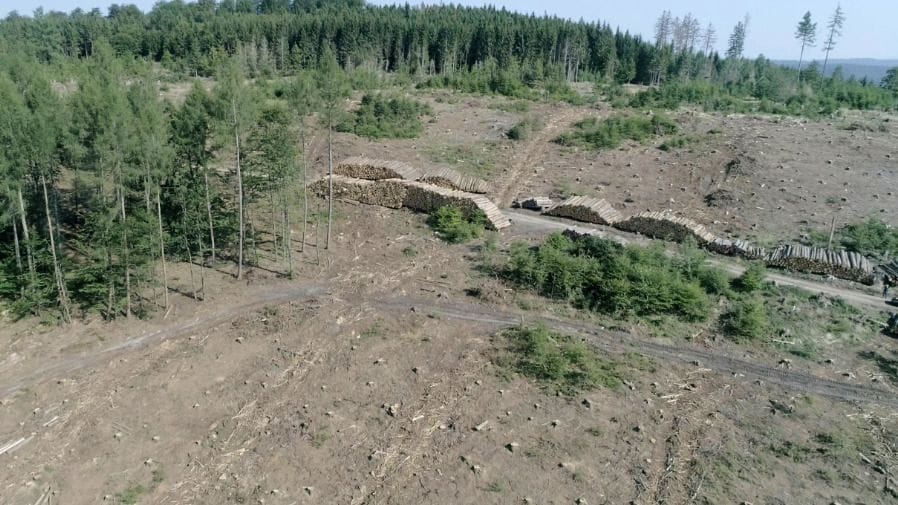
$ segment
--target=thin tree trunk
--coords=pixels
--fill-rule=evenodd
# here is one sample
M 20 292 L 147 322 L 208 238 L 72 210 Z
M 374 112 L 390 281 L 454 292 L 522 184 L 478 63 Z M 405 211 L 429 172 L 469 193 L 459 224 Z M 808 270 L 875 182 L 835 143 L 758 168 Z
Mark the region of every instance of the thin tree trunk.
M 329 249 L 329 245 L 331 237 L 332 218 L 333 206 L 333 168 L 332 145 L 332 135 L 333 127 L 331 117 L 328 120 L 328 214 L 326 234 L 325 249 Z
M 234 122 L 236 147 L 236 164 L 237 178 L 238 206 L 239 219 L 238 256 L 238 264 L 237 279 L 241 279 L 243 273 L 244 249 L 244 226 L 243 193 L 243 185 L 241 168 L 240 163 L 240 141 L 238 129 L 236 110 L 236 103 L 232 101 L 232 106 Z
M 160 189 L 157 187 L 156 196 L 156 205 L 158 224 L 159 237 L 160 255 L 162 266 L 163 287 L 164 303 L 164 308 L 168 308 L 169 301 L 168 296 L 167 273 L 164 239 L 164 233 L 161 209 Z
M 798 83 L 800 87 L 801 77 L 801 73 L 803 58 L 803 53 L 805 48 L 805 44 L 803 42 L 801 49 L 800 57 L 798 67 Z
M 208 172 L 205 166 L 203 167 L 205 198 L 211 245 L 211 260 L 213 266 L 216 261 L 216 254 L 215 237 L 210 198 L 208 176 Z
M 288 268 L 288 276 L 292 279 L 294 276 L 294 267 L 292 249 L 292 232 L 289 211 L 289 202 L 285 199 L 283 208 L 284 230 L 284 253 Z
M 198 297 L 197 292 L 193 269 L 193 262 L 194 262 L 191 250 L 186 235 L 184 237 L 185 247 L 187 251 L 188 255 L 188 265 L 191 282 L 191 286 L 193 298 L 196 301 L 198 301 Z
M 321 252 L 321 245 L 320 243 L 321 239 L 320 235 L 321 213 L 321 205 L 319 201 L 316 207 L 316 224 L 315 228 L 316 234 L 316 263 L 319 267 L 321 263 L 320 250 Z
M 132 314 L 131 294 L 130 263 L 128 241 L 126 215 L 124 196 L 124 191 L 120 188 L 119 195 L 122 229 L 122 250 L 124 262 L 125 276 L 126 308 L 126 317 L 130 318 Z
M 825 56 L 824 63 L 822 69 L 821 75 L 826 78 L 826 70 L 828 61 L 828 57 L 831 51 L 827 50 L 825 52 Z M 829 36 L 832 37 L 832 35 Z
M 14 244 L 14 248 L 17 268 L 19 273 L 22 273 L 23 269 L 19 239 L 18 232 L 18 226 L 14 218 L 12 221 Z
M 303 201 L 303 215 L 301 243 L 300 252 L 304 252 L 304 248 L 306 240 L 306 236 L 308 217 L 307 184 L 306 174 L 307 158 L 305 136 L 305 123 L 303 117 L 300 124 L 300 135 L 302 154 L 302 173 L 301 177 L 302 181 Z
M 63 319 L 66 323 L 70 323 L 71 319 L 70 304 L 64 278 L 57 258 L 55 241 L 51 214 L 50 209 L 45 176 L 41 174 L 41 181 L 44 199 L 51 253 L 54 266 L 54 275 L 56 282 L 59 302 L 62 313 Z
M 27 261 L 30 277 L 31 285 L 35 284 L 36 278 L 35 267 L 29 229 L 27 223 L 23 196 L 22 195 L 21 187 L 17 187 L 17 194 L 19 209 L 19 214 L 22 227 L 24 243 L 26 247 Z M 49 218 L 49 206 L 47 203 L 47 214 Z

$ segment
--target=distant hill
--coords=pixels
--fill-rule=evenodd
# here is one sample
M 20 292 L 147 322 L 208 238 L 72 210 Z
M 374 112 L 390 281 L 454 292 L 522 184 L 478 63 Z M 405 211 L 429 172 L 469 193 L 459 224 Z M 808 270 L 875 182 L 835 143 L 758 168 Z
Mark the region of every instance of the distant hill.
M 898 59 L 881 59 L 856 58 L 852 59 L 830 59 L 827 65 L 826 74 L 830 75 L 837 66 L 841 66 L 846 77 L 854 75 L 858 80 L 865 77 L 874 82 L 879 83 L 886 73 L 889 68 L 898 66 Z M 797 68 L 798 64 L 798 60 L 773 60 L 777 63 L 792 68 Z M 822 65 L 822 59 L 812 61 L 815 61 Z M 803 66 L 811 62 L 805 61 Z

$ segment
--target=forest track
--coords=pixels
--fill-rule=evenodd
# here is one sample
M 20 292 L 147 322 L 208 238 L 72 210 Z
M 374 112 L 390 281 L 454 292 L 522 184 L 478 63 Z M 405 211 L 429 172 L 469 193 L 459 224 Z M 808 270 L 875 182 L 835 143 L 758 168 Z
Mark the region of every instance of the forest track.
M 271 305 L 279 305 L 324 294 L 326 290 L 318 283 L 284 289 L 282 285 L 254 294 L 252 298 L 242 298 L 247 302 L 235 305 L 229 305 L 214 312 L 182 323 L 128 337 L 113 345 L 79 354 L 63 357 L 56 361 L 33 370 L 8 384 L 0 385 L 0 398 L 7 397 L 28 386 L 50 379 L 56 379 L 73 371 L 97 365 L 129 351 L 136 350 L 161 341 L 184 336 L 220 325 L 244 314 Z
M 730 374 L 735 380 L 748 381 L 765 381 L 789 389 L 847 401 L 877 403 L 884 406 L 898 409 L 898 394 L 884 389 L 831 380 L 733 358 L 711 350 L 694 347 L 686 344 L 676 346 L 618 331 L 597 328 L 591 324 L 543 315 L 532 316 L 527 313 L 485 308 L 481 306 L 469 304 L 433 304 L 413 298 L 398 298 L 378 303 L 380 307 L 396 310 L 413 310 L 442 317 L 481 323 L 489 326 L 503 328 L 515 326 L 527 322 L 544 324 L 553 329 L 580 337 L 596 349 L 614 352 L 637 352 L 654 358 L 694 365 L 698 363 L 719 373 Z
M 497 193 L 497 205 L 501 208 L 509 207 L 520 189 L 524 187 L 533 173 L 534 167 L 538 166 L 545 156 L 548 143 L 560 133 L 560 131 L 584 116 L 584 112 L 574 109 L 564 109 L 559 113 L 547 119 L 542 129 L 524 146 L 523 153 L 513 165 L 505 178 L 505 184 Z

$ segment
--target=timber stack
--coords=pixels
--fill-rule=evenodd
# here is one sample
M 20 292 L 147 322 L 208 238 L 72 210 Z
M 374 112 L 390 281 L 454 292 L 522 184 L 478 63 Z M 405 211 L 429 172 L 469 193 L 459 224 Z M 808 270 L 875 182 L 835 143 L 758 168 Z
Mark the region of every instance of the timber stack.
M 437 169 L 428 169 L 418 180 L 438 186 L 472 193 L 485 194 L 491 191 L 491 185 L 484 180 L 473 177 L 465 176 L 449 168 L 441 168 Z
M 702 246 L 713 242 L 717 237 L 702 225 L 687 218 L 674 216 L 664 212 L 644 212 L 614 224 L 616 228 L 626 231 L 637 233 L 653 238 L 677 242 L 682 242 L 690 237 L 696 240 Z
M 623 216 L 605 200 L 584 196 L 573 196 L 544 212 L 545 215 L 570 218 L 578 221 L 604 225 L 615 225 L 623 220 Z
M 879 265 L 879 269 L 884 273 L 889 276 L 895 279 L 898 279 L 898 259 L 891 262 Z
M 798 245 L 783 245 L 772 251 L 765 257 L 765 261 L 768 266 L 776 267 L 817 274 L 830 275 L 843 279 L 870 284 L 874 281 L 872 265 L 865 257 L 855 252 L 844 251 L 833 251 L 828 249 Z
M 732 240 L 718 237 L 705 245 L 705 248 L 712 252 L 732 256 L 740 256 L 749 259 L 763 259 L 766 255 L 766 250 L 762 247 L 756 246 L 746 241 L 739 239 Z
M 512 207 L 517 208 L 522 208 L 540 212 L 549 209 L 554 206 L 554 201 L 548 197 L 538 196 L 536 197 L 532 197 L 521 200 L 516 200 L 512 203 Z
M 359 179 L 372 180 L 397 179 L 409 180 L 411 181 L 420 179 L 422 175 L 420 171 L 405 162 L 395 161 L 371 159 L 363 157 L 350 157 L 340 162 L 335 168 L 334 173 L 336 174 Z
M 479 210 L 485 214 L 487 219 L 487 227 L 494 230 L 500 230 L 511 225 L 510 221 L 493 202 L 483 195 L 464 192 L 420 182 L 404 181 L 407 192 L 403 205 L 411 209 L 428 213 L 435 211 L 441 207 L 449 205 L 457 207 L 468 216 Z
M 402 207 L 407 195 L 407 190 L 402 181 L 398 179 L 376 180 L 369 180 L 353 178 L 339 175 L 333 175 L 333 188 L 335 198 L 356 201 L 364 204 L 381 206 L 394 209 L 398 209 Z M 314 193 L 322 197 L 326 197 L 328 192 L 328 177 L 324 178 L 312 184 L 310 188 Z

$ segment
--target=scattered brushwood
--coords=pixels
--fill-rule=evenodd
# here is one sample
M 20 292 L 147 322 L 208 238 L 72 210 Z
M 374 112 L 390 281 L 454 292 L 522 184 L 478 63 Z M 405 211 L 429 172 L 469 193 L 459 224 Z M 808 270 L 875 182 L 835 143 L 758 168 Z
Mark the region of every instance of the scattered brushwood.
M 872 284 L 874 280 L 872 266 L 866 258 L 858 253 L 847 251 L 834 251 L 826 249 L 800 245 L 783 245 L 772 251 L 765 258 L 765 262 L 769 266 L 816 274 L 829 275 L 839 278 L 868 284 Z
M 749 242 L 738 239 L 733 240 L 722 238 L 717 238 L 712 241 L 705 244 L 705 248 L 712 252 L 732 256 L 741 256 L 747 259 L 762 259 L 766 256 L 767 252 L 763 247 L 755 246 Z
M 419 180 L 423 174 L 415 168 L 405 163 L 397 161 L 371 159 L 363 157 L 352 157 L 344 160 L 335 167 L 335 174 L 361 179 L 372 180 L 394 179 L 413 180 Z
M 334 175 L 333 182 L 334 198 L 356 201 L 364 204 L 381 206 L 396 209 L 401 208 L 406 197 L 407 191 L 402 181 L 397 179 L 372 181 L 371 180 L 357 179 L 338 175 Z M 310 188 L 317 195 L 324 197 L 328 195 L 328 177 L 324 178 L 312 184 Z
M 472 193 L 485 194 L 491 191 L 491 185 L 487 182 L 478 178 L 462 175 L 452 169 L 446 168 L 428 169 L 418 180 L 446 188 Z
M 604 199 L 582 196 L 574 196 L 549 209 L 545 214 L 551 216 L 564 217 L 580 221 L 604 225 L 613 225 L 623 220 L 623 216 L 606 201 Z
M 662 212 L 645 212 L 620 221 L 613 225 L 622 230 L 641 234 L 653 238 L 677 242 L 682 242 L 691 237 L 701 246 L 714 242 L 717 237 L 702 225 L 687 218 L 679 217 Z
M 733 192 L 725 189 L 718 189 L 704 196 L 704 201 L 709 207 L 724 208 L 731 206 L 737 202 L 738 200 Z
M 466 218 L 471 216 L 477 211 L 483 212 L 487 219 L 486 227 L 495 230 L 499 230 L 511 225 L 510 221 L 493 202 L 483 195 L 468 193 L 420 182 L 404 181 L 407 192 L 403 205 L 411 209 L 428 213 L 435 212 L 438 208 L 450 206 L 458 208 L 465 214 Z
M 532 197 L 521 200 L 515 200 L 512 204 L 512 208 L 522 208 L 537 211 L 543 211 L 553 207 L 554 201 L 548 197 L 536 196 L 538 197 Z

